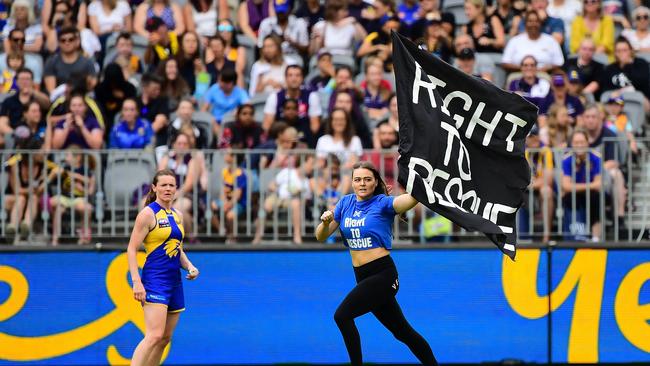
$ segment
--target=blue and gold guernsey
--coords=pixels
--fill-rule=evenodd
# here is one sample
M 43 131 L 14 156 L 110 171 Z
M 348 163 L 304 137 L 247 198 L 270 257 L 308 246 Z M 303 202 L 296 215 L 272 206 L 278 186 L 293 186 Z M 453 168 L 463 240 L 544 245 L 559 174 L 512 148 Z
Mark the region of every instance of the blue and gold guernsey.
M 156 221 L 155 226 L 147 235 L 144 240 L 146 259 L 142 272 L 142 280 L 146 293 L 146 302 L 166 305 L 169 312 L 176 312 L 184 310 L 184 300 L 180 268 L 181 268 L 180 253 L 184 236 L 184 231 L 180 217 L 174 209 L 168 210 L 160 206 L 156 201 L 147 206 L 153 211 Z

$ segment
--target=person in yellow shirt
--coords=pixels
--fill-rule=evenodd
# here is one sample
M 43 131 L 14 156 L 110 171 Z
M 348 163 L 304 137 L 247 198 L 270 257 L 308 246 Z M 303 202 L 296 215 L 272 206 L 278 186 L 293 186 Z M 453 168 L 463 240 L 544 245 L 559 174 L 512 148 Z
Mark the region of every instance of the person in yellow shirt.
M 612 17 L 608 15 L 604 15 L 602 11 L 602 0 L 583 0 L 583 14 L 575 18 L 572 24 L 570 42 L 569 47 L 572 54 L 576 53 L 581 43 L 584 38 L 592 38 L 596 47 L 596 53 L 605 53 L 608 57 L 610 62 L 613 61 L 614 40 L 615 32 L 614 21 Z

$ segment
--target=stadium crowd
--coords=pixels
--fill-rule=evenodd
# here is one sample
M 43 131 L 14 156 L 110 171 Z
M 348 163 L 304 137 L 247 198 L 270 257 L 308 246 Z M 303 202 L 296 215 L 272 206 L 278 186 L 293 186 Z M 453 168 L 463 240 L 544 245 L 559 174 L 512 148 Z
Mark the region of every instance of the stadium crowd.
M 387 181 L 396 187 L 396 150 L 399 128 L 390 32 L 395 30 L 415 41 L 420 47 L 465 72 L 519 94 L 539 107 L 539 119 L 527 142 L 536 214 L 545 206 L 543 240 L 548 240 L 554 223 L 556 195 L 563 195 L 562 206 L 591 217 L 591 239 L 598 240 L 600 222 L 598 192 L 605 188 L 612 199 L 612 219 L 624 226 L 627 198 L 626 156 L 637 154 L 643 145 L 634 139 L 643 133 L 650 110 L 650 9 L 649 0 L 493 0 L 444 0 L 325 0 L 143 0 L 0 0 L 0 24 L 2 47 L 0 58 L 0 145 L 3 150 L 3 168 L 9 177 L 1 202 L 8 215 L 4 235 L 27 238 L 40 211 L 47 210 L 51 216 L 51 244 L 58 244 L 63 217 L 69 209 L 82 217 L 74 236 L 81 244 L 91 242 L 93 213 L 101 203 L 94 194 L 101 189 L 96 167 L 104 165 L 106 158 L 85 153 L 90 150 L 138 149 L 154 156 L 156 167 L 175 170 L 180 188 L 175 207 L 183 212 L 187 232 L 197 224 L 225 228 L 227 241 L 235 241 L 236 221 L 252 210 L 255 222 L 253 242 L 263 242 L 268 218 L 277 208 L 289 208 L 293 242 L 302 243 L 306 200 L 318 199 L 326 207 L 350 191 L 350 167 L 361 159 L 371 160 L 384 171 Z M 206 195 L 213 157 L 203 151 L 220 150 L 219 194 L 208 201 L 191 197 Z M 261 173 L 272 168 L 274 173 L 262 198 L 250 202 L 251 192 L 258 193 Z M 594 150 L 558 157 L 551 151 L 570 147 L 602 149 L 604 157 Z M 66 156 L 57 164 L 50 159 L 51 152 L 63 150 Z M 207 210 L 215 213 L 205 222 L 195 216 Z M 10 149 L 32 150 L 28 160 Z M 245 154 L 256 149 L 266 149 L 265 153 Z M 557 166 L 561 166 L 561 177 L 553 176 Z M 133 194 L 141 199 L 143 187 Z

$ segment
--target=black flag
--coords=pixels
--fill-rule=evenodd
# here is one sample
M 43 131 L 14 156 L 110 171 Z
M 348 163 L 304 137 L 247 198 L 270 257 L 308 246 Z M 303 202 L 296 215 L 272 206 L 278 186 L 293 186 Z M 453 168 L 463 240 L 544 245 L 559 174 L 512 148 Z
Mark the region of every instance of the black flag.
M 504 91 L 484 80 L 467 75 L 419 48 L 409 40 L 394 32 L 392 36 L 393 44 L 393 58 L 399 114 L 399 181 L 417 200 L 466 229 L 482 232 L 513 260 L 516 252 L 516 212 L 523 202 L 524 193 L 530 182 L 530 170 L 524 155 L 526 136 L 537 119 L 537 108 L 518 95 Z

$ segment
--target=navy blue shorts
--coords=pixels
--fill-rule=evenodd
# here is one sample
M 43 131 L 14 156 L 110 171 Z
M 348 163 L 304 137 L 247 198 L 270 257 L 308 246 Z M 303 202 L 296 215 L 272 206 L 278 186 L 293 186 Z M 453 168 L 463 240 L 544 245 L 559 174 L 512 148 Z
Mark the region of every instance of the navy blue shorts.
M 166 305 L 169 313 L 181 312 L 185 310 L 183 287 L 181 282 L 180 284 L 173 286 L 154 286 L 143 283 L 146 293 L 145 303 Z

